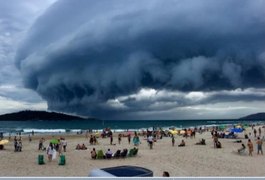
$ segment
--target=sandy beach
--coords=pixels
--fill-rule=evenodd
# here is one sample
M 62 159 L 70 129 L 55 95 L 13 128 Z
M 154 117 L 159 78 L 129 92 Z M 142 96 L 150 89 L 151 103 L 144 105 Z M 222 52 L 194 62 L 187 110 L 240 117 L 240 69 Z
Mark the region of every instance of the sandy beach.
M 251 137 L 254 147 L 254 152 L 252 157 L 247 154 L 241 155 L 236 153 L 237 149 L 241 147 L 241 143 L 234 143 L 235 139 L 219 139 L 223 146 L 220 150 L 214 148 L 212 137 L 210 132 L 205 132 L 201 134 L 197 133 L 195 139 L 185 138 L 175 135 L 176 146 L 172 147 L 170 137 L 165 137 L 156 141 L 152 150 L 150 150 L 144 137 L 140 136 L 141 142 L 137 156 L 123 159 L 99 160 L 92 160 L 90 156 L 90 152 L 92 148 L 101 149 L 105 152 L 109 147 L 114 153 L 117 149 L 130 148 L 134 147 L 133 144 L 128 144 L 127 138 L 123 137 L 120 146 L 118 143 L 117 133 L 114 137 L 114 145 L 109 145 L 109 138 L 98 138 L 99 145 L 89 145 L 89 140 L 83 135 L 65 135 L 68 144 L 67 148 L 67 152 L 64 153 L 66 158 L 66 165 L 62 166 L 58 166 L 58 158 L 48 163 L 46 151 L 38 151 L 39 135 L 33 136 L 33 140 L 29 142 L 28 137 L 23 137 L 23 148 L 22 152 L 14 152 L 13 139 L 9 144 L 5 145 L 5 150 L 0 150 L 0 176 L 72 176 L 77 176 L 86 177 L 92 169 L 124 165 L 132 165 L 145 167 L 153 171 L 155 176 L 160 177 L 164 171 L 168 171 L 171 176 L 265 176 L 265 157 L 261 155 L 257 155 L 257 150 L 255 138 Z M 43 154 L 45 158 L 45 165 L 37 165 L 37 158 L 39 154 Z M 89 148 L 86 150 L 75 150 L 75 145 L 84 143 Z M 194 145 L 202 138 L 206 138 L 206 146 L 198 145 Z M 243 138 L 244 133 L 240 133 L 239 137 L 246 146 L 248 140 Z M 183 138 L 186 143 L 186 147 L 179 147 L 177 146 Z M 45 135 L 45 148 L 50 140 L 53 137 Z M 264 134 L 264 130 L 262 127 L 262 137 Z M 247 133 L 252 129 L 247 128 Z

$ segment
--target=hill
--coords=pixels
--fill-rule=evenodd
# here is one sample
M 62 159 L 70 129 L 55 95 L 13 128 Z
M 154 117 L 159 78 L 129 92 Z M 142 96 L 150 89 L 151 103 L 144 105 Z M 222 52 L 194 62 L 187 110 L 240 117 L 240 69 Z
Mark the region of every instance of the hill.
M 257 114 L 253 114 L 243 117 L 239 118 L 241 119 L 246 120 L 265 120 L 265 113 L 255 113 Z
M 1 120 L 10 121 L 17 121 L 36 120 L 86 120 L 91 118 L 85 118 L 78 116 L 69 115 L 61 113 L 52 112 L 40 111 L 35 111 L 25 110 L 27 111 L 23 111 L 12 113 L 0 115 L 0 122 Z M 91 119 L 93 119 L 92 117 Z

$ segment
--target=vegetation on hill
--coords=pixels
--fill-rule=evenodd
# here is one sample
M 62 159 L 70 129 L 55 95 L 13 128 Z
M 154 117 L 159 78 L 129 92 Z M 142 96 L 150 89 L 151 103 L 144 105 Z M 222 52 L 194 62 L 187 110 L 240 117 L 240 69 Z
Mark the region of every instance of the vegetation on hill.
M 265 113 L 255 113 L 257 114 L 253 114 L 243 117 L 239 118 L 241 119 L 246 120 L 265 120 Z
M 84 120 L 89 118 L 84 118 L 79 116 L 69 115 L 61 113 L 54 112 L 38 111 L 34 111 L 27 110 L 23 111 L 0 115 L 0 120 L 12 121 L 19 120 Z

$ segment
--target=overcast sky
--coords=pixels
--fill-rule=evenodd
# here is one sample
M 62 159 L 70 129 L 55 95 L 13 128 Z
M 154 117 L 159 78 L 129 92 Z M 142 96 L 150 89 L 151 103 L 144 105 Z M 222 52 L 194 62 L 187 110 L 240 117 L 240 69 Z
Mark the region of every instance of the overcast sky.
M 265 10 L 265 1 L 261 0 L 250 1 L 246 0 L 196 0 L 145 0 L 141 1 L 129 0 L 101 0 L 97 1 L 87 0 L 51 0 L 47 1 L 39 0 L 0 0 L 0 113 L 4 113 L 27 109 L 49 110 L 108 119 L 213 119 L 236 118 L 253 113 L 264 111 L 265 103 Z

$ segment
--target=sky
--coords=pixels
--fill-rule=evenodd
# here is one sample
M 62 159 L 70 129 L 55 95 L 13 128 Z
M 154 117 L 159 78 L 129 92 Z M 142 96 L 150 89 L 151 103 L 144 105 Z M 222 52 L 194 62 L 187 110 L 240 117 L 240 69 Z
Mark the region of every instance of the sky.
M 104 119 L 232 119 L 250 114 L 264 111 L 265 103 L 265 10 L 265 1 L 261 0 L 250 1 L 246 0 L 195 0 L 145 0 L 141 1 L 129 0 L 102 0 L 98 1 L 86 0 L 51 0 L 47 1 L 37 0 L 0 0 L 0 114 L 26 109 L 48 110 Z

